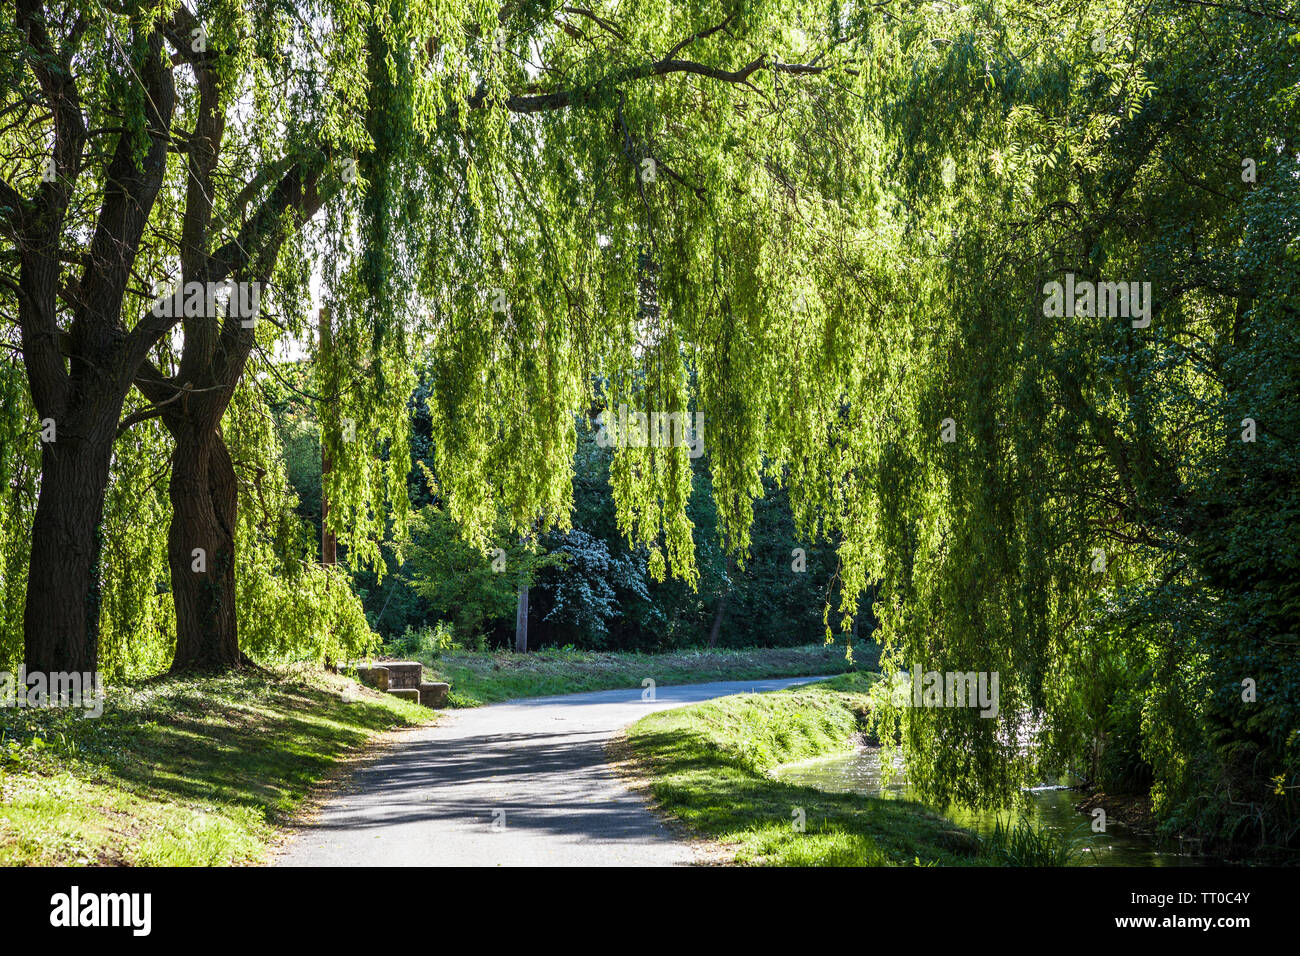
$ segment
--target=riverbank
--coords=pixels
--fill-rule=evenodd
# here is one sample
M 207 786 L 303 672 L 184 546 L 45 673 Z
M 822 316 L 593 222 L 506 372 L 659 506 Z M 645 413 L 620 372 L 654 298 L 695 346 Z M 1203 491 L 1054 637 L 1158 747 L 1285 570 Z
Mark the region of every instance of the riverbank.
M 1149 793 L 1128 794 L 1124 793 L 1111 794 L 1101 790 L 1090 790 L 1085 788 L 1077 791 L 1085 796 L 1075 804 L 1075 809 L 1081 812 L 1090 812 L 1096 808 L 1104 809 L 1109 820 L 1120 823 L 1136 833 L 1146 837 L 1154 837 L 1156 830 L 1156 823 L 1153 813 L 1151 797 Z
M 768 774 L 778 765 L 851 750 L 857 741 L 868 704 L 867 691 L 876 675 L 850 674 L 819 683 L 768 694 L 744 694 L 648 716 L 627 729 L 624 766 L 644 787 L 659 811 L 681 825 L 691 837 L 714 845 L 719 862 L 787 866 L 964 865 L 985 863 L 977 836 L 915 803 L 828 792 L 780 782 Z
M 161 866 L 249 864 L 264 861 L 280 827 L 301 811 L 316 785 L 383 731 L 431 722 L 430 710 L 362 687 L 349 679 L 306 669 L 275 675 L 235 675 L 195 678 L 157 678 L 135 685 L 107 687 L 102 717 L 88 718 L 66 709 L 0 709 L 0 865 L 132 865 Z

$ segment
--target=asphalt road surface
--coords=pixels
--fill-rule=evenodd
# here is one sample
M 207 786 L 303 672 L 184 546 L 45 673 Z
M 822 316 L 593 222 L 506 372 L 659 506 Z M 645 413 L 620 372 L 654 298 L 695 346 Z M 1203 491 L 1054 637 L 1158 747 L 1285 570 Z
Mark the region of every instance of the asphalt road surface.
M 641 688 L 519 700 L 479 708 L 444 711 L 436 725 L 405 733 L 398 744 L 354 772 L 311 821 L 294 833 L 278 855 L 277 866 L 679 865 L 694 862 L 692 846 L 675 838 L 650 812 L 642 798 L 627 788 L 606 761 L 604 745 L 621 728 L 652 712 L 742 692 L 774 690 L 823 678 L 721 682 L 656 688 L 654 701 L 643 701 Z

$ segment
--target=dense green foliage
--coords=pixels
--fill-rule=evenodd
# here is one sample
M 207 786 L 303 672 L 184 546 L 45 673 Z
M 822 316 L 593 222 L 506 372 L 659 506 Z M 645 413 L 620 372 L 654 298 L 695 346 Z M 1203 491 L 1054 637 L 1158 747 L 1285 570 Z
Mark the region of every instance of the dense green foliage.
M 882 481 L 882 623 L 890 664 L 1001 672 L 1002 715 L 994 722 L 960 710 L 915 708 L 899 716 L 914 780 L 932 797 L 986 798 L 1068 766 L 1117 788 L 1154 782 L 1155 806 L 1168 825 L 1199 831 L 1222 851 L 1268 855 L 1296 850 L 1300 680 L 1295 426 L 1300 412 L 1300 354 L 1293 343 L 1300 309 L 1299 53 L 1296 8 L 1246 11 L 1169 2 L 1135 8 L 1060 3 L 1050 21 L 979 5 L 946 25 L 952 43 L 936 44 L 898 88 L 891 119 L 903 138 L 902 187 L 919 215 L 907 246 L 931 293 L 911 318 L 918 334 L 892 361 L 925 371 L 910 375 L 914 398 L 871 471 Z M 1149 326 L 1098 309 L 1051 315 L 1048 282 L 1082 280 L 1151 282 Z M 934 441 L 943 418 L 956 421 L 956 442 Z M 930 109 L 954 117 L 945 128 L 926 122 Z M 954 157 L 946 184 L 939 159 Z M 1042 746 L 1022 751 L 1026 734 Z
M 1028 818 L 1023 817 L 1015 823 L 998 821 L 990 835 L 982 840 L 984 852 L 1001 864 L 1011 866 L 1061 867 L 1069 865 L 1077 859 L 1080 851 L 1067 833 L 1034 827 Z
M 432 463 L 428 455 L 427 386 L 415 390 L 410 402 L 412 466 L 407 487 L 413 514 L 407 534 L 390 533 L 383 578 L 363 565 L 351 569 L 369 621 L 388 640 L 449 622 L 455 641 L 464 646 L 513 644 L 518 583 L 530 583 L 530 646 L 651 650 L 705 643 L 721 607 L 718 646 L 794 646 L 822 637 L 824 611 L 839 604 L 834 548 L 797 538 L 786 493 L 769 480 L 755 506 L 750 560 L 740 565 L 725 554 L 705 461 L 695 463 L 688 515 L 697 532 L 699 577 L 694 588 L 679 580 L 654 581 L 643 550 L 631 548 L 620 534 L 609 485 L 612 450 L 599 447 L 590 433 L 580 433 L 573 468 L 573 527 L 567 532 L 544 532 L 526 547 L 499 525 L 490 551 L 469 546 L 429 488 Z M 284 389 L 275 389 L 282 398 L 274 404 L 277 428 L 287 450 L 289 480 L 299 497 L 298 513 L 319 535 L 321 458 L 312 406 Z

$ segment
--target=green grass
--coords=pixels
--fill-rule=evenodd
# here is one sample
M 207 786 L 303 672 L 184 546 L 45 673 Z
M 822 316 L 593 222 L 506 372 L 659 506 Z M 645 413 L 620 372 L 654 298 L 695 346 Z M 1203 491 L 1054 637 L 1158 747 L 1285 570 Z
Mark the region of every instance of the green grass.
M 984 841 L 986 852 L 999 862 L 1011 866 L 1050 867 L 1065 867 L 1077 860 L 1081 852 L 1079 839 L 1075 836 L 1038 828 L 1025 816 L 1013 824 L 998 821 L 993 832 Z
M 789 866 L 961 865 L 988 863 L 977 836 L 916 803 L 826 792 L 779 782 L 767 774 L 776 765 L 844 751 L 852 747 L 868 705 L 866 692 L 875 675 L 847 674 L 827 682 L 773 693 L 738 695 L 648 716 L 629 728 L 628 737 L 639 773 L 646 777 L 658 808 L 682 822 L 695 835 L 724 845 L 737 863 Z M 795 828 L 795 810 L 804 811 L 804 833 Z
M 662 686 L 702 682 L 836 674 L 849 670 L 844 644 L 762 649 L 695 649 L 656 654 L 621 653 L 569 650 L 544 650 L 520 655 L 505 651 L 491 652 L 446 651 L 439 654 L 414 653 L 434 676 L 430 679 L 446 681 L 452 686 L 452 706 L 476 706 L 510 699 L 623 688 L 639 688 L 647 677 Z M 874 645 L 855 647 L 857 666 L 873 666 L 877 655 Z M 387 653 L 407 656 L 411 649 L 388 648 Z
M 344 755 L 361 747 L 380 731 L 429 721 L 428 709 L 359 687 L 352 681 L 312 670 L 275 678 L 242 675 L 185 679 L 158 678 L 135 686 L 108 687 L 102 718 L 77 717 L 74 710 L 0 709 L 0 865 L 231 865 L 264 861 L 278 827 L 290 821 L 314 787 Z

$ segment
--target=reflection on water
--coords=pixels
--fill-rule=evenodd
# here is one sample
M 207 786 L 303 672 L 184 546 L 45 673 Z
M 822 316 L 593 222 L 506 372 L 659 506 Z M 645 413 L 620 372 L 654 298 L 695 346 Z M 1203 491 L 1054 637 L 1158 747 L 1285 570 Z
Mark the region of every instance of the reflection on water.
M 1083 851 L 1076 859 L 1075 865 L 1136 866 L 1177 866 L 1198 865 L 1198 859 L 1171 853 L 1157 852 L 1149 839 L 1110 819 L 1105 833 L 1094 833 L 1091 828 L 1091 817 L 1073 809 L 1080 798 L 1078 792 L 1064 787 L 1048 786 L 1025 791 L 1026 803 L 1021 809 L 990 811 L 951 807 L 943 814 L 955 822 L 982 835 L 990 834 L 999 820 L 1005 825 L 1015 823 L 1023 814 L 1038 828 L 1069 833 Z M 887 783 L 882 785 L 879 748 L 869 747 L 850 753 L 777 768 L 773 775 L 782 782 L 833 792 L 852 792 L 889 799 L 915 799 L 900 770 L 896 770 Z

